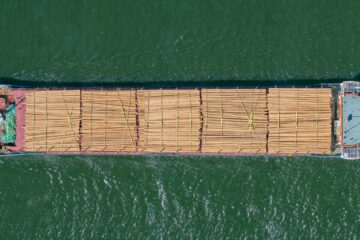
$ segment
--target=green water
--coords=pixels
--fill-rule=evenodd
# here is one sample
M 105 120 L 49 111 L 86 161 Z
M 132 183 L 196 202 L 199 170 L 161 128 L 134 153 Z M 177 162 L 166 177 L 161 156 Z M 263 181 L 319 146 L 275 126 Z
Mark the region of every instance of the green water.
M 348 162 L 338 159 L 295 158 L 267 159 L 261 158 L 205 157 L 137 157 L 133 156 L 115 157 L 65 157 L 47 156 L 0 159 L 0 239 L 117 239 L 121 238 L 136 239 L 175 239 L 309 239 L 356 239 L 360 233 L 359 223 L 360 199 L 360 162 Z
M 154 0 L 91 1 L 1 0 L 0 4 L 0 81 L 8 83 L 80 83 L 85 85 L 97 83 L 144 84 L 171 83 L 177 85 L 190 83 L 194 85 L 215 82 L 220 85 L 254 83 L 320 82 L 345 79 L 359 79 L 360 68 L 360 1 L 310 0 L 299 1 L 277 0 L 230 1 L 224 0 L 192 1 Z M 360 237 L 360 166 L 358 161 L 343 161 L 339 159 L 313 158 L 216 157 L 100 156 L 19 156 L 0 158 L 0 239 L 222 239 L 355 239 Z
M 232 1 L 228 0 L 186 1 L 163 0 L 151 1 L 142 0 L 82 1 L 73 1 L 69 0 L 57 1 L 37 0 L 27 1 L 2 0 L 0 4 L 0 51 L 1 57 L 0 72 L 1 76 L 25 80 L 48 81 L 121 81 L 185 81 L 218 80 L 277 80 L 300 79 L 352 78 L 360 74 L 360 19 L 359 14 L 360 2 L 356 0 L 341 1 L 331 0 L 305 0 L 301 1 L 275 0 Z

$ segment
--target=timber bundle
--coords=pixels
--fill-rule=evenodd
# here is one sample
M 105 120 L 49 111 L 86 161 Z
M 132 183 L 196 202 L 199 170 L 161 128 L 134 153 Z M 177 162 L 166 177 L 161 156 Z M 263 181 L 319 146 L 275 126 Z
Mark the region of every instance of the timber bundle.
M 92 89 L 86 90 L 50 90 L 46 89 L 26 90 L 25 145 L 23 151 L 32 152 L 79 152 L 122 153 L 200 153 L 223 154 L 327 154 L 331 152 L 332 141 L 331 132 L 332 113 L 331 109 L 332 97 L 331 88 L 271 88 L 269 89 L 181 89 L 132 90 L 113 89 L 105 90 Z
M 81 149 L 87 151 L 136 151 L 136 120 L 135 90 L 110 90 L 106 91 L 96 90 L 84 90 L 81 92 L 82 104 L 82 140 Z
M 329 102 L 331 98 L 331 92 L 327 89 L 317 89 L 284 88 L 269 89 L 268 101 L 269 111 L 269 136 L 268 143 L 269 153 L 302 153 L 331 154 L 331 135 L 331 110 Z
M 203 134 L 203 144 L 202 148 L 204 152 L 217 153 L 225 152 L 238 153 L 266 153 L 266 145 L 267 123 L 268 121 L 266 107 L 266 90 L 262 89 L 253 89 L 249 90 L 239 89 L 202 89 L 204 123 Z
M 140 151 L 144 152 L 148 151 L 153 152 L 199 152 L 200 126 L 200 105 L 199 90 L 138 90 L 140 128 L 139 133 L 139 143 Z
M 64 91 L 55 90 L 53 91 L 31 91 L 26 94 L 26 111 L 25 124 L 26 128 L 25 133 L 25 151 L 39 151 L 43 152 L 54 151 L 76 151 L 78 150 L 80 134 L 79 132 L 80 114 L 80 90 L 68 90 Z

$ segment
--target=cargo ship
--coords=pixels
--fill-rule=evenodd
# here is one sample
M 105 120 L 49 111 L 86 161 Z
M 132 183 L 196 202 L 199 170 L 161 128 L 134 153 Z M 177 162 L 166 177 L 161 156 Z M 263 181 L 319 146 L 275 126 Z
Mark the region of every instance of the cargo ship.
M 346 159 L 360 159 L 360 82 L 352 81 L 345 81 L 338 84 L 323 84 L 305 87 L 231 88 L 156 89 L 88 88 L 31 88 L 8 86 L 0 86 L 0 145 L 2 154 L 46 153 L 53 154 L 164 154 L 235 155 L 278 155 L 285 156 L 302 155 L 337 156 Z

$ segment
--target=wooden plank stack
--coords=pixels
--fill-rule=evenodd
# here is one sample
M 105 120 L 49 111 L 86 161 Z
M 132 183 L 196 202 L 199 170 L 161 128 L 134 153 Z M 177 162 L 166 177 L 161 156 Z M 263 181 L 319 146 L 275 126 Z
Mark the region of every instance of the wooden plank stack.
M 331 124 L 332 120 L 331 107 L 331 102 L 332 96 L 331 89 L 311 88 L 270 88 L 268 98 L 269 120 L 269 129 L 268 152 L 276 154 L 281 153 L 290 154 L 294 153 L 309 154 L 331 154 L 332 135 Z
M 135 90 L 82 90 L 82 151 L 102 151 L 121 152 L 136 151 L 137 144 L 136 119 L 136 105 Z
M 80 90 L 35 90 L 26 93 L 26 104 L 25 127 L 25 151 L 58 152 L 64 152 L 79 151 L 79 133 L 80 111 Z
M 169 152 L 173 153 L 190 152 L 195 152 L 199 151 L 200 137 L 200 94 L 199 90 L 138 90 L 139 114 L 140 123 L 139 130 L 140 141 L 139 144 L 139 151 L 148 152 Z
M 202 89 L 202 109 L 204 122 L 203 126 L 202 143 L 202 151 L 210 153 L 266 153 L 266 140 L 268 121 L 266 106 L 266 90 L 252 89 Z
M 26 91 L 25 137 L 25 151 L 38 152 L 143 152 L 168 153 L 263 154 L 330 154 L 332 143 L 332 89 L 318 88 L 270 88 L 267 93 L 267 89 L 235 89 L 139 90 L 34 90 Z

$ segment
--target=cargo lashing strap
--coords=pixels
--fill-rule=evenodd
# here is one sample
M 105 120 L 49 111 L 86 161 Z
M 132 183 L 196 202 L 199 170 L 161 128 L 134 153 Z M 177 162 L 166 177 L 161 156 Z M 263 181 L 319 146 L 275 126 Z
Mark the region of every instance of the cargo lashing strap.
M 257 134 L 254 122 L 254 113 L 257 107 L 259 100 L 259 95 L 257 98 L 256 104 L 252 107 L 251 111 L 248 111 L 242 99 L 241 98 L 237 87 L 237 95 L 246 113 L 248 120 L 248 129 L 251 135 L 254 134 L 254 135 L 259 146 L 259 150 L 263 149 L 262 148 L 260 140 Z M 241 147 L 239 147 L 239 152 L 241 152 Z
M 146 136 L 144 145 L 144 149 L 142 150 L 146 150 L 146 148 L 148 145 L 149 128 L 150 126 L 150 92 L 148 92 L 147 97 L 147 117 L 144 118 L 146 127 Z
M 62 95 L 65 107 L 65 108 L 67 115 L 67 122 L 62 143 L 62 147 L 64 150 L 65 138 L 67 131 L 67 129 L 70 128 L 73 133 L 74 139 L 76 141 L 78 141 L 76 137 L 76 134 L 73 128 L 71 119 L 72 115 L 75 106 L 74 104 L 70 111 L 69 110 L 66 100 L 65 101 L 64 91 L 62 91 Z M 65 151 L 69 149 L 72 146 L 69 146 Z
M 247 113 L 248 121 L 248 128 L 250 131 L 255 130 L 255 127 L 253 121 L 254 113 L 252 112 L 248 114 Z
M 117 89 L 117 93 L 118 99 L 121 105 L 121 109 L 123 114 L 123 116 L 125 120 L 126 127 L 124 129 L 124 133 L 126 132 L 126 130 L 127 130 L 131 139 L 132 144 L 135 145 L 136 145 L 136 142 L 135 142 L 131 132 L 129 121 L 130 107 L 131 101 L 129 101 L 129 104 L 128 109 L 126 114 L 126 110 L 120 96 L 119 89 Z M 125 133 L 123 139 L 123 150 L 125 147 Z M 131 98 L 132 95 L 130 93 L 129 97 Z

